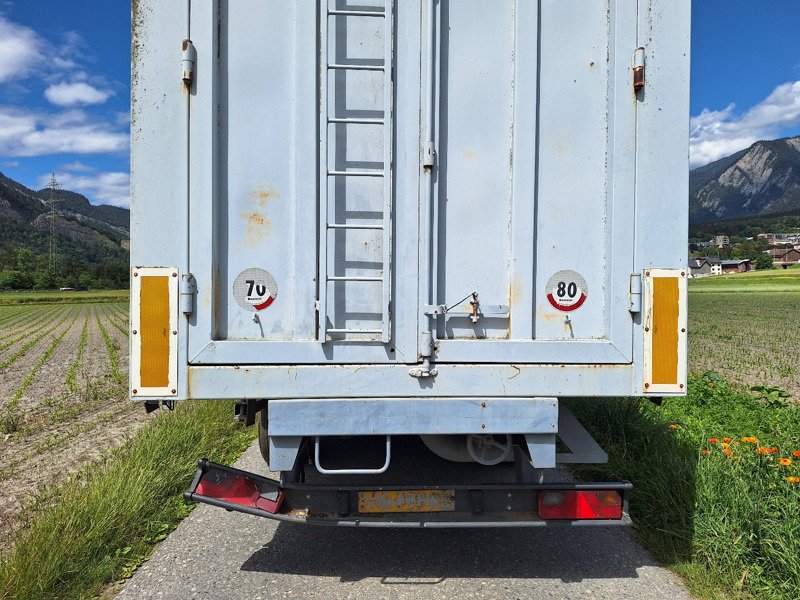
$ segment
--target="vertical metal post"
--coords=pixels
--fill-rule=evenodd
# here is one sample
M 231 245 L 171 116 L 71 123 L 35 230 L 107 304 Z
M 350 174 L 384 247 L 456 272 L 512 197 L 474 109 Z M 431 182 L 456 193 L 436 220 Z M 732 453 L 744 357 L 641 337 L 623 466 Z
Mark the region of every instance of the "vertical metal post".
M 328 226 L 328 191 L 329 187 L 328 166 L 328 93 L 328 38 L 329 16 L 329 0 L 323 0 L 319 17 L 319 34 L 320 38 L 319 69 L 320 108 L 319 123 L 320 130 L 319 149 L 319 252 L 318 279 L 317 283 L 318 291 L 318 339 L 320 343 L 325 343 L 327 334 L 327 297 L 328 271 L 327 264 Z
M 424 188 L 420 210 L 420 248 L 421 264 L 420 275 L 421 309 L 432 302 L 433 283 L 432 279 L 433 237 L 433 216 L 435 193 L 434 185 L 435 147 L 436 70 L 437 53 L 435 45 L 436 41 L 436 0 L 427 0 L 426 43 L 425 94 L 424 108 L 425 114 L 421 152 Z M 431 356 L 436 332 L 432 318 L 423 312 L 419 321 L 419 355 L 425 359 Z
M 385 0 L 384 15 L 384 95 L 383 128 L 384 160 L 383 195 L 383 276 L 382 333 L 381 339 L 383 343 L 389 343 L 391 336 L 391 319 L 390 306 L 391 302 L 392 266 L 392 137 L 393 123 L 392 115 L 393 101 L 393 4 L 392 0 Z

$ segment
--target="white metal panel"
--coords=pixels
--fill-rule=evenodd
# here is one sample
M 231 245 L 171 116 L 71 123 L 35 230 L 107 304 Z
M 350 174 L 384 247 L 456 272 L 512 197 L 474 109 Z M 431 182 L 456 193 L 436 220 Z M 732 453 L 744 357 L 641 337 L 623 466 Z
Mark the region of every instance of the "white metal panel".
M 434 304 L 452 305 L 476 290 L 481 303 L 510 305 L 510 320 L 487 316 L 474 325 L 465 315 L 469 310 L 468 300 L 438 319 L 437 361 L 608 362 L 631 362 L 633 322 L 628 311 L 628 279 L 632 268 L 635 154 L 635 99 L 629 67 L 636 39 L 637 3 L 633 0 L 597 0 L 590 2 L 497 3 L 490 19 L 482 15 L 480 3 L 442 2 L 442 97 L 439 150 L 442 155 L 438 181 L 438 259 L 434 276 L 439 284 Z M 575 312 L 561 313 L 547 302 L 547 280 L 561 270 L 574 270 L 588 282 L 588 300 Z M 473 137 L 489 156 L 464 144 Z M 496 40 L 493 44 L 471 45 L 475 38 Z
M 188 184 L 188 120 L 191 90 L 186 88 L 181 78 L 182 41 L 191 36 L 189 20 L 189 0 L 162 2 L 158 0 L 136 0 L 132 5 L 131 135 L 131 266 L 160 267 L 170 265 L 187 272 L 189 259 Z M 182 395 L 186 389 L 188 329 L 185 319 L 178 318 L 177 355 L 178 359 L 177 388 Z M 134 295 L 131 294 L 131 316 L 138 311 Z M 134 366 L 131 361 L 132 379 Z

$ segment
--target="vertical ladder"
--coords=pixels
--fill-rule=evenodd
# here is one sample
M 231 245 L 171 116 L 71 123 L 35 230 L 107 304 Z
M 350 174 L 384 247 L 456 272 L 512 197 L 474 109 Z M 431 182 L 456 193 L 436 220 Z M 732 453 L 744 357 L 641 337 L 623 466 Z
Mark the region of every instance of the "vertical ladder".
M 320 30 L 320 202 L 318 336 L 320 343 L 327 342 L 329 334 L 355 334 L 379 335 L 382 343 L 389 343 L 391 336 L 391 288 L 392 226 L 392 122 L 393 85 L 392 76 L 393 36 L 393 0 L 386 0 L 384 9 L 331 9 L 330 0 L 324 0 L 321 7 Z M 352 71 L 379 71 L 383 73 L 383 113 L 381 118 L 360 118 L 340 117 L 330 114 L 328 94 L 330 73 L 337 70 Z M 331 283 L 349 281 L 373 282 L 382 284 L 381 328 L 377 329 L 336 327 L 328 329 L 328 291 Z M 384 20 L 384 52 L 382 65 L 330 61 L 329 53 L 329 36 L 332 22 L 345 17 Z M 336 256 L 328 256 L 328 243 L 331 230 L 382 230 L 382 270 L 380 276 L 364 276 L 330 275 L 329 260 L 335 261 Z M 359 177 L 374 177 L 383 179 L 383 208 L 381 224 L 360 224 L 336 223 L 329 220 L 330 201 L 335 199 L 335 191 L 331 192 L 331 180 L 336 177 L 350 178 Z M 329 131 L 331 127 L 356 127 L 360 125 L 380 125 L 383 129 L 383 169 L 341 170 L 331 169 L 329 163 Z M 361 337 L 352 341 L 365 341 Z

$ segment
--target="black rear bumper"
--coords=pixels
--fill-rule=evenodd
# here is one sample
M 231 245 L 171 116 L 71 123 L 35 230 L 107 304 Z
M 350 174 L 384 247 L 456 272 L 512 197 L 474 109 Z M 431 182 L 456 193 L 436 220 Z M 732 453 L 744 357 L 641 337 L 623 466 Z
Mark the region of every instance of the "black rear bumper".
M 186 500 L 206 503 L 228 510 L 299 524 L 353 527 L 439 528 L 526 527 L 557 526 L 624 526 L 632 524 L 628 512 L 628 496 L 633 486 L 628 482 L 603 483 L 503 484 L 461 485 L 420 484 L 411 486 L 322 485 L 302 483 L 281 483 L 275 480 L 201 459 L 193 482 L 184 495 Z M 539 514 L 540 495 L 546 494 L 550 497 L 574 496 L 575 492 L 592 497 L 615 497 L 614 493 L 619 495 L 618 518 L 603 518 L 594 514 L 577 518 L 542 519 Z

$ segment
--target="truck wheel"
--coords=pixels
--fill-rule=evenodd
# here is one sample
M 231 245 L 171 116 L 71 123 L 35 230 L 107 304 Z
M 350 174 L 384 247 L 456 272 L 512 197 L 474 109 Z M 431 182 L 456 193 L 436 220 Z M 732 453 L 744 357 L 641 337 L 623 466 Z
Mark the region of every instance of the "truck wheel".
M 268 467 L 270 462 L 268 432 L 268 412 L 266 407 L 259 412 L 258 425 L 258 439 L 260 452 Z

